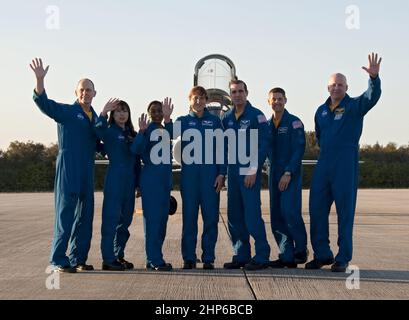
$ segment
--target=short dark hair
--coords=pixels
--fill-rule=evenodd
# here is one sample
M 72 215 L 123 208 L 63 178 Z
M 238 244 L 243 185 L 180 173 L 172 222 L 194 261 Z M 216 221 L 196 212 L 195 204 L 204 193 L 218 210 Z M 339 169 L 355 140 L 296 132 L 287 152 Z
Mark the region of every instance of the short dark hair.
M 279 87 L 275 87 L 277 88 L 274 88 L 269 91 L 269 95 L 276 93 L 281 93 L 286 99 L 286 94 L 285 90 Z
M 248 89 L 246 83 L 244 81 L 236 79 L 232 79 L 229 84 L 229 89 L 233 84 L 236 85 L 243 84 L 244 88 L 246 92 L 247 93 L 248 93 Z
M 156 100 L 151 102 L 150 102 L 148 106 L 147 111 L 149 112 L 152 106 L 157 105 L 159 105 L 162 109 L 163 105 L 162 102 Z

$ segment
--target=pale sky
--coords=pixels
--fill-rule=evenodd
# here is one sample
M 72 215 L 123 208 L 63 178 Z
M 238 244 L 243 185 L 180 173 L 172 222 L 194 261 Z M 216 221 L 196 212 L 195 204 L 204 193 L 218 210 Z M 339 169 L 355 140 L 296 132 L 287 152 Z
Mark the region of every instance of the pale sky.
M 204 1 L 184 0 L 124 0 L 120 1 L 104 0 L 52 0 L 17 0 L 11 1 L 0 0 L 1 7 L 0 16 L 0 86 L 2 94 L 2 116 L 0 120 L 0 149 L 5 150 L 11 141 L 31 141 L 49 144 L 57 141 L 56 123 L 39 112 L 32 100 L 35 77 L 28 65 L 33 57 L 41 57 L 50 68 L 45 84 L 49 97 L 60 102 L 75 102 L 74 89 L 79 78 L 88 77 L 94 81 L 98 93 L 93 105 L 99 114 L 109 97 L 117 97 L 127 101 L 131 107 L 134 125 L 151 100 L 161 100 L 167 96 L 173 97 L 175 105 L 174 117 L 187 113 L 188 107 L 187 95 L 193 84 L 194 66 L 199 59 L 209 54 L 217 53 L 226 55 L 236 64 L 238 77 L 247 82 L 250 91 L 249 100 L 270 118 L 271 112 L 267 102 L 267 91 L 278 85 L 287 91 L 288 100 L 287 109 L 302 119 L 307 130 L 314 130 L 313 118 L 317 108 L 329 96 L 326 87 L 329 76 L 335 72 L 344 73 L 348 79 L 350 96 L 357 96 L 367 89 L 368 74 L 360 68 L 367 65 L 367 54 L 373 51 L 383 56 L 381 71 L 383 94 L 379 103 L 366 117 L 361 144 L 367 144 L 395 142 L 399 145 L 409 145 L 409 108 L 406 97 L 408 90 L 405 85 L 409 72 L 409 0 L 380 1 L 376 0 L 297 1 L 253 0 L 208 0 Z M 345 11 L 350 4 L 359 9 L 359 30 L 346 27 L 358 22 Z M 55 11 L 46 12 L 50 5 L 58 6 L 59 14 L 59 29 L 49 29 L 50 24 L 55 27 Z

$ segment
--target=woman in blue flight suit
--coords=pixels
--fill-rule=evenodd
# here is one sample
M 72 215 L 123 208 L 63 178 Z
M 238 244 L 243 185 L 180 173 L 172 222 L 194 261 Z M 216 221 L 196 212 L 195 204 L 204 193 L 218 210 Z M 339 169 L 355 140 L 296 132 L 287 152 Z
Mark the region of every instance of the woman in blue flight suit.
M 164 116 L 163 107 L 166 106 L 166 110 L 173 109 L 173 104 L 171 107 L 171 99 L 166 98 L 164 103 L 157 101 L 152 101 L 148 107 L 148 112 L 151 122 L 147 121 L 147 117 L 144 113 L 139 119 L 139 131 L 132 145 L 132 151 L 141 156 L 144 165 L 141 171 L 140 182 L 140 187 L 142 199 L 142 206 L 144 221 L 146 261 L 146 268 L 151 270 L 164 271 L 168 271 L 172 270 L 172 265 L 163 259 L 162 247 L 165 239 L 170 203 L 170 196 L 172 185 L 172 165 L 170 151 L 170 135 L 162 125 Z
M 172 122 L 165 123 L 165 127 L 171 132 L 174 139 L 179 135 L 183 135 L 187 130 L 192 129 L 196 130 L 200 133 L 201 139 L 199 147 L 201 151 L 201 155 L 198 160 L 196 154 L 193 158 L 201 163 L 185 163 L 186 159 L 182 159 L 181 175 L 181 193 L 183 204 L 182 214 L 183 218 L 182 243 L 183 269 L 192 269 L 196 268 L 196 248 L 198 229 L 198 213 L 200 205 L 203 219 L 203 231 L 201 244 L 203 252 L 201 258 L 204 269 L 214 269 L 215 249 L 218 233 L 219 211 L 219 193 L 223 186 L 227 168 L 225 164 L 218 165 L 216 161 L 216 150 L 217 146 L 213 138 L 213 146 L 211 158 L 206 153 L 206 145 L 205 132 L 220 129 L 220 133 L 223 134 L 222 124 L 220 118 L 212 114 L 206 109 L 207 93 L 203 87 L 197 86 L 192 89 L 189 94 L 190 111 L 188 115 L 180 117 L 175 122 L 180 124 L 180 132 L 173 134 L 175 131 Z M 196 138 L 192 137 L 191 141 L 185 141 L 182 138 L 182 154 L 185 146 L 192 143 Z M 212 163 L 206 163 L 205 159 L 212 159 Z M 223 147 L 219 154 L 224 153 Z
M 131 152 L 131 144 L 136 134 L 132 123 L 130 110 L 129 106 L 126 102 L 111 98 L 105 106 L 95 126 L 98 137 L 102 139 L 104 143 L 104 148 L 110 161 L 104 184 L 104 195 L 102 216 L 101 239 L 101 248 L 103 261 L 102 270 L 118 270 L 133 269 L 133 264 L 124 259 L 124 253 L 125 247 L 130 235 L 128 229 L 131 224 L 134 212 L 135 198 L 135 179 L 140 169 L 140 159 Z M 107 122 L 107 113 L 110 112 L 109 120 Z

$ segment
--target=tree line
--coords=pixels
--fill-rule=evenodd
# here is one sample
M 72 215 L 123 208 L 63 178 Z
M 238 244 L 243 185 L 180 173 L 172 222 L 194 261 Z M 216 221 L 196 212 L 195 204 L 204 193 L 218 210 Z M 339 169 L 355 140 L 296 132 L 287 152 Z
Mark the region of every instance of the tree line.
M 15 141 L 10 144 L 7 150 L 0 150 L 0 192 L 44 192 L 53 190 L 56 158 L 58 153 L 58 147 L 55 143 L 47 147 L 40 143 Z M 360 161 L 364 162 L 359 169 L 359 188 L 409 188 L 409 145 L 399 147 L 392 142 L 384 146 L 377 144 L 371 146 L 365 145 L 360 147 Z M 316 141 L 314 132 L 306 132 L 306 151 L 303 159 L 310 160 L 317 160 L 319 153 L 319 148 Z M 95 190 L 103 190 L 106 165 L 95 165 Z M 309 189 L 314 166 L 303 166 L 303 188 Z M 179 189 L 179 174 L 174 173 L 174 189 Z M 263 176 L 263 186 L 267 188 L 267 177 Z M 104 159 L 99 154 L 96 159 Z

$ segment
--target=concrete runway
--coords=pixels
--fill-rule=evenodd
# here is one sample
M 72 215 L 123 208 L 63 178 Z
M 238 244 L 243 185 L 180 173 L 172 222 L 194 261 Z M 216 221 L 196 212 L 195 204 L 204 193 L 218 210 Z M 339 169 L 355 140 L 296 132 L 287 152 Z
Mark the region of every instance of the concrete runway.
M 100 237 L 102 194 L 96 192 L 94 228 L 94 234 L 88 262 L 97 269 L 93 272 L 70 274 L 47 274 L 46 270 L 53 231 L 53 194 L 48 193 L 30 194 L 0 194 L 0 299 L 93 299 L 214 300 L 331 299 L 409 299 L 409 190 L 359 190 L 354 233 L 354 258 L 351 264 L 359 268 L 359 281 L 348 281 L 349 274 L 333 274 L 327 268 L 317 271 L 306 270 L 301 266 L 295 270 L 266 270 L 251 272 L 241 270 L 227 271 L 222 269 L 223 263 L 231 260 L 232 250 L 227 229 L 226 206 L 226 192 L 222 193 L 218 243 L 216 249 L 216 270 L 204 271 L 198 263 L 198 270 L 181 270 L 182 262 L 180 250 L 181 221 L 179 192 L 173 192 L 179 200 L 178 214 L 170 217 L 164 247 L 164 258 L 174 266 L 174 271 L 168 273 L 145 271 L 143 226 L 139 199 L 131 231 L 131 235 L 125 257 L 135 264 L 135 270 L 123 272 L 107 272 L 101 270 Z M 273 240 L 269 224 L 268 193 L 263 191 L 262 196 L 263 210 L 267 233 L 272 250 L 271 259 L 277 259 L 277 246 Z M 331 247 L 337 252 L 336 240 L 337 232 L 336 215 L 333 207 L 330 217 Z M 303 213 L 308 232 L 309 227 L 308 206 L 308 191 L 303 191 Z M 59 284 L 59 289 L 47 289 L 46 284 L 51 282 L 50 276 L 56 276 L 54 285 Z M 197 253 L 201 256 L 199 235 Z M 199 233 L 202 226 L 199 220 Z

